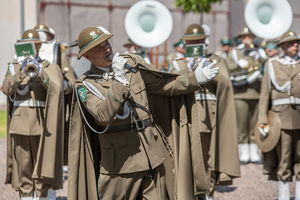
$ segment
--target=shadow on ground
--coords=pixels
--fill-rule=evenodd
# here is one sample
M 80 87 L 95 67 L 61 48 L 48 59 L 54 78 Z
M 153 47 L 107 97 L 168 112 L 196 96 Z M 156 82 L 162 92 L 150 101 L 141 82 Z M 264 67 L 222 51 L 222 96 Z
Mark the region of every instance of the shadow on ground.
M 56 200 L 67 200 L 67 197 L 57 197 Z
M 237 189 L 237 187 L 231 186 L 216 186 L 215 191 L 222 193 L 227 192 L 231 192 Z

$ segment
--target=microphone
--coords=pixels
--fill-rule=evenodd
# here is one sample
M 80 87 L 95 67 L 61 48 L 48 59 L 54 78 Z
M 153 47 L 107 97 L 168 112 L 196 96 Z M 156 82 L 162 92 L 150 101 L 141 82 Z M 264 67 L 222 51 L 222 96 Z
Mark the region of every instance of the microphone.
M 124 67 L 125 68 L 134 73 L 138 72 L 130 65 L 126 63 Z M 115 55 L 111 54 L 108 56 L 108 58 L 111 62 L 113 60 L 113 56 Z

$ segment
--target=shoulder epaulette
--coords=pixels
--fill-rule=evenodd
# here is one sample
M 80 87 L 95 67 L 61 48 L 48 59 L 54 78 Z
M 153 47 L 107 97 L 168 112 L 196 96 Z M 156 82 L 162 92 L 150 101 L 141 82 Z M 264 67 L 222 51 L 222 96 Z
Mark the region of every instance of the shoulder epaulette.
M 19 64 L 19 62 L 17 61 L 12 61 L 14 62 L 10 62 L 6 65 L 15 64 Z
M 186 60 L 186 58 L 184 57 L 177 57 L 172 60 L 177 60 L 175 61 L 180 60 Z
M 278 60 L 279 60 L 279 56 L 275 56 L 277 57 L 268 58 L 270 59 L 268 61 L 272 62 Z
M 124 58 L 128 59 L 128 64 L 129 64 L 134 67 L 138 65 L 142 65 L 143 67 L 147 67 L 148 63 L 140 56 L 136 54 L 121 54 L 120 56 L 124 57 Z
M 82 82 L 88 75 L 89 73 L 90 75 L 90 70 L 87 71 L 77 78 L 76 82 Z

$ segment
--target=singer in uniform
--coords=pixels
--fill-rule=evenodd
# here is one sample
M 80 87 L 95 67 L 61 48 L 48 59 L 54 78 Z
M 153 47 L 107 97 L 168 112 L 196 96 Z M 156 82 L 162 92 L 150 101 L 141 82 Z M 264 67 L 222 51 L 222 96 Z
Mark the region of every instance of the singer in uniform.
M 36 50 L 36 57 L 33 62 L 36 68 L 37 76 L 33 77 L 28 76 L 25 66 L 27 62 L 24 60 L 22 65 L 17 62 L 10 63 L 3 83 L 2 89 L 3 93 L 7 95 L 7 162 L 6 183 L 11 184 L 14 189 L 19 191 L 20 198 L 24 200 L 42 199 L 46 200 L 49 188 L 61 189 L 62 187 L 63 135 L 64 122 L 62 117 L 64 108 L 63 103 L 63 78 L 58 66 L 41 59 L 38 55 L 42 43 L 39 38 L 39 34 L 35 30 L 29 29 L 23 33 L 21 42 L 34 42 Z M 34 196 L 34 191 L 36 194 L 36 199 Z
M 193 73 L 185 74 L 179 76 L 161 72 L 147 63 L 139 55 L 113 53 L 109 40 L 113 35 L 102 27 L 88 27 L 81 31 L 77 41 L 79 49 L 78 60 L 83 56 L 91 62 L 90 70 L 78 78 L 75 84 L 71 113 L 69 159 L 69 174 L 68 199 L 91 199 L 114 200 L 156 199 L 165 200 L 167 195 L 171 199 L 191 199 L 197 196 L 203 196 L 209 188 L 202 158 L 201 141 L 199 134 L 197 115 L 195 111 L 194 91 L 201 89 L 200 85 L 214 78 L 218 72 L 218 68 L 200 68 Z

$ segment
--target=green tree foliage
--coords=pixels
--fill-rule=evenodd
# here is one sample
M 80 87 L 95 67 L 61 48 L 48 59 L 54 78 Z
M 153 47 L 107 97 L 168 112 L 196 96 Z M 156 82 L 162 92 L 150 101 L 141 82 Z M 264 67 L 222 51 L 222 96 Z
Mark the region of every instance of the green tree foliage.
M 175 4 L 173 4 L 177 7 L 182 7 L 183 11 L 188 12 L 193 11 L 191 12 L 198 13 L 204 12 L 209 13 L 211 9 L 211 4 L 215 3 L 217 2 L 222 3 L 223 0 L 175 0 Z

